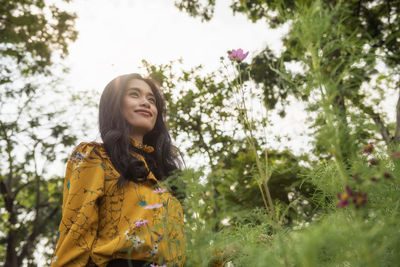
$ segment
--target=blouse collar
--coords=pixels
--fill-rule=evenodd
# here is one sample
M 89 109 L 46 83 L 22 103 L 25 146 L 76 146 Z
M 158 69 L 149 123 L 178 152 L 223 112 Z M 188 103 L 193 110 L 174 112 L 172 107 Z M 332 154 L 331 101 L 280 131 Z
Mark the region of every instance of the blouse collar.
M 130 138 L 130 140 L 133 146 L 147 153 L 151 153 L 155 150 L 154 149 L 152 146 L 141 143 L 132 138 Z

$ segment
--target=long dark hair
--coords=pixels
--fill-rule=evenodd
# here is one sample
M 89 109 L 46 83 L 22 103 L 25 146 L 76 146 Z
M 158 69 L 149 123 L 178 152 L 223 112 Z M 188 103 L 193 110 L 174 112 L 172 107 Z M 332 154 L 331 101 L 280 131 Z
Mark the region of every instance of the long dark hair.
M 163 180 L 181 165 L 177 155 L 177 149 L 172 145 L 171 138 L 165 123 L 166 110 L 165 106 L 165 102 L 162 96 L 157 82 L 149 78 L 144 78 L 138 74 L 134 73 L 119 76 L 108 83 L 103 92 L 100 100 L 99 111 L 99 128 L 104 147 L 115 169 L 119 172 L 120 176 L 118 182 L 119 185 L 127 183 L 129 181 L 140 182 L 144 182 L 149 172 L 145 167 L 143 161 L 131 156 L 131 152 L 135 152 L 140 154 L 144 157 L 149 168 L 158 180 Z M 132 126 L 128 123 L 122 114 L 121 107 L 127 84 L 131 79 L 138 79 L 147 83 L 150 87 L 156 99 L 156 105 L 158 113 L 154 128 L 143 137 L 143 144 L 154 147 L 154 152 L 150 153 L 146 153 L 132 145 L 129 136 L 132 130 Z

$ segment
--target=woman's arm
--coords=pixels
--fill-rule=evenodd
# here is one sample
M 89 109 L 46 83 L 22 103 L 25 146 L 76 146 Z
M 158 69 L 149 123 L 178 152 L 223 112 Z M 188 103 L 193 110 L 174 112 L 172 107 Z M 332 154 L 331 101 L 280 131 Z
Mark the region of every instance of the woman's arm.
M 59 228 L 59 237 L 54 256 L 52 260 L 52 267 L 63 266 L 84 266 L 88 263 L 92 248 L 93 243 L 97 237 L 98 217 L 98 199 L 103 196 L 104 190 L 104 172 L 101 158 L 96 151 L 96 145 L 91 143 L 81 143 L 74 151 L 68 160 L 64 184 L 62 214 L 62 218 Z

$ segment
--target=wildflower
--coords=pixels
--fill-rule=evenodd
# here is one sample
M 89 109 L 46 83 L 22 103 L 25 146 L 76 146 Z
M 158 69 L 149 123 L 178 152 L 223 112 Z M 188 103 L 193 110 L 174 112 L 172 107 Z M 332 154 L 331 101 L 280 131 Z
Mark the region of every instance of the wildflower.
M 355 204 L 356 208 L 358 208 L 362 206 L 366 203 L 366 193 L 362 193 L 360 192 L 356 194 L 355 195 L 353 199 L 353 203 Z
M 166 267 L 168 266 L 164 264 L 164 265 L 150 264 L 150 267 Z
M 367 154 L 371 154 L 373 152 L 374 148 L 374 142 L 370 142 L 369 144 L 364 147 L 363 152 L 363 153 Z
M 135 221 L 134 223 L 136 228 L 140 228 L 141 226 L 148 225 L 148 220 L 138 220 L 140 221 Z
M 145 209 L 154 209 L 159 208 L 163 206 L 163 204 L 156 204 L 152 205 L 148 205 L 143 208 Z
M 230 60 L 240 62 L 246 58 L 249 53 L 250 52 L 243 53 L 243 50 L 241 49 L 236 49 L 238 50 L 233 49 L 229 54 L 228 57 Z
M 392 179 L 392 177 L 390 173 L 386 172 L 384 172 L 383 177 L 387 179 Z
M 370 167 L 373 166 L 377 165 L 378 162 L 375 158 L 371 158 L 368 162 Z
M 355 173 L 356 174 L 352 174 L 351 176 L 354 180 L 359 181 L 360 179 L 359 178 L 359 174 Z
M 342 194 L 338 194 L 338 197 L 340 201 L 337 207 L 340 208 L 344 207 L 350 204 L 351 202 L 349 201 L 353 200 L 352 201 L 357 209 L 358 208 L 362 206 L 366 203 L 366 193 L 358 192 L 354 192 L 348 187 L 350 186 L 346 186 L 346 192 Z
M 342 194 L 338 193 L 338 195 L 337 195 L 340 201 L 337 207 L 341 208 L 348 205 L 349 203 L 349 198 L 353 196 L 353 191 L 348 187 L 350 186 L 346 186 L 346 192 Z
M 158 188 L 157 188 L 152 191 L 155 193 L 163 193 L 167 191 L 166 189 Z

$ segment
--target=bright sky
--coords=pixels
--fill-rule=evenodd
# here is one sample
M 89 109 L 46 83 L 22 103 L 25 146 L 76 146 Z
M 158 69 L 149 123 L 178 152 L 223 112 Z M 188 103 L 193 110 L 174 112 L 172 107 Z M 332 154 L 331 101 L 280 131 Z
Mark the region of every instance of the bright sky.
M 186 65 L 191 66 L 203 64 L 208 70 L 217 69 L 220 56 L 226 56 L 226 51 L 231 49 L 242 48 L 253 53 L 262 49 L 268 44 L 275 49 L 279 49 L 279 31 L 269 30 L 265 22 L 252 23 L 242 15 L 233 16 L 228 1 L 217 1 L 217 5 L 214 19 L 208 23 L 202 23 L 199 18 L 192 18 L 184 12 L 180 12 L 174 5 L 174 0 L 82 0 L 73 2 L 73 7 L 77 11 L 78 17 L 76 24 L 79 34 L 78 40 L 70 46 L 69 65 L 71 69 L 71 82 L 75 87 L 88 88 L 102 90 L 107 82 L 120 74 L 138 71 L 142 58 L 155 64 L 164 63 L 174 59 L 183 58 Z
M 79 0 L 72 4 L 72 8 L 77 14 L 76 28 L 79 32 L 78 40 L 70 46 L 70 55 L 66 63 L 71 71 L 67 78 L 69 85 L 77 91 L 87 89 L 101 92 L 106 84 L 115 77 L 122 74 L 134 72 L 140 72 L 141 60 L 145 59 L 151 63 L 156 64 L 167 63 L 171 60 L 183 58 L 185 66 L 190 67 L 200 64 L 204 65 L 207 71 L 215 70 L 220 67 L 220 56 L 226 56 L 228 50 L 242 48 L 246 51 L 250 51 L 250 57 L 256 54 L 268 45 L 273 51 L 280 51 L 282 46 L 280 40 L 282 30 L 271 30 L 263 20 L 253 24 L 244 15 L 238 14 L 234 15 L 229 7 L 230 1 L 217 1 L 215 16 L 210 22 L 202 23 L 199 18 L 192 18 L 187 14 L 178 10 L 174 5 L 174 0 Z M 290 146 L 297 153 L 305 148 L 309 139 L 298 136 L 305 130 L 304 121 L 307 114 L 299 112 L 303 108 L 298 104 L 292 104 L 288 111 L 287 117 L 283 119 L 276 117 L 272 120 L 278 123 L 272 130 L 275 134 L 295 136 L 296 140 L 275 143 L 276 147 Z M 93 123 L 93 129 L 97 134 L 97 124 Z M 97 123 L 97 117 L 92 120 Z M 98 137 L 95 133 L 93 138 Z

